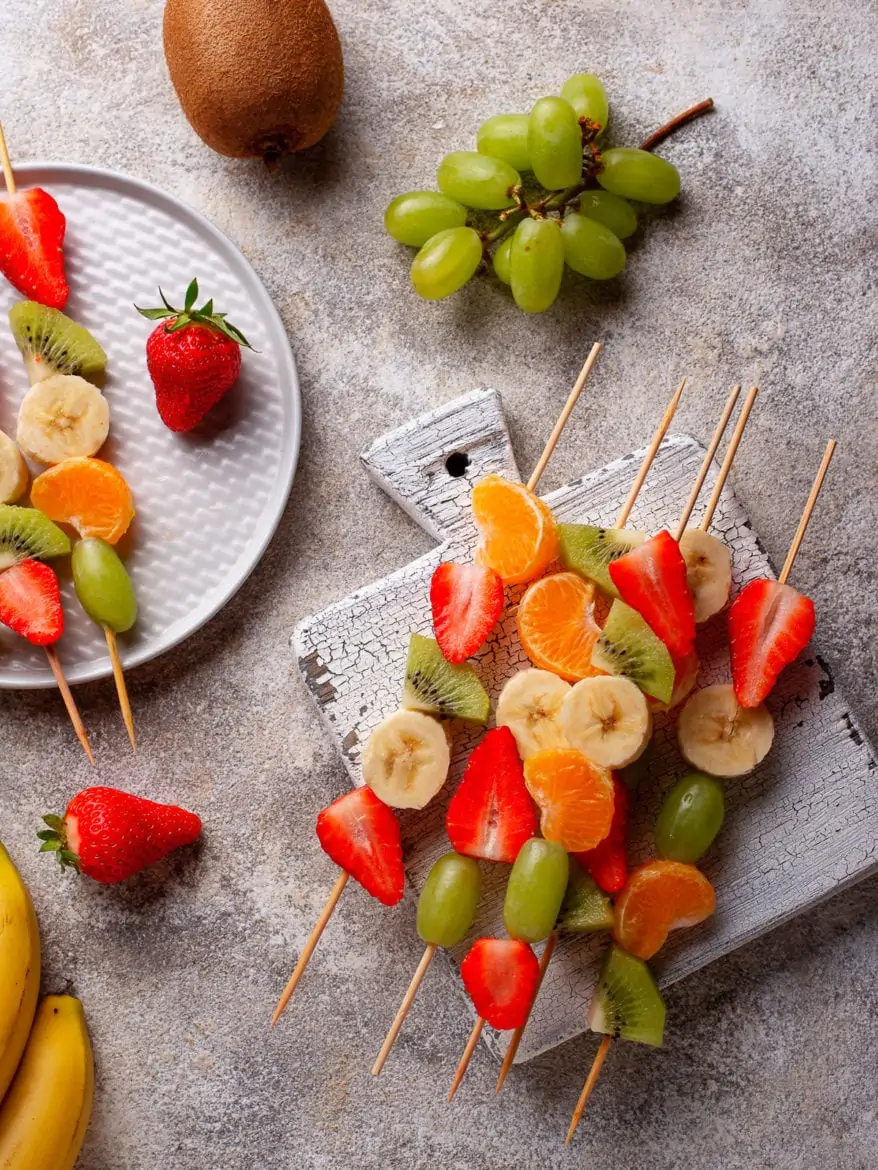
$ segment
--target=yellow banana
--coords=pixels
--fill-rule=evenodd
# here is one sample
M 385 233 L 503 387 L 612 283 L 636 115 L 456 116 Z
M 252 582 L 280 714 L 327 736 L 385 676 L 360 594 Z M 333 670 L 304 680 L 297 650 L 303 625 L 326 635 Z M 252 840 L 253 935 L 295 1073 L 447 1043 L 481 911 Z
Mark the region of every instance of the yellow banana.
M 0 1170 L 72 1170 L 79 1154 L 91 1116 L 94 1082 L 93 1058 L 83 1009 L 79 1000 L 69 996 L 49 996 L 40 1004 L 23 1058 L 7 1095 L 0 1107 Z
M 37 921 L 29 893 L 4 847 L 0 843 L 0 1102 L 11 1083 L 25 1048 L 36 1009 L 40 983 L 40 942 Z

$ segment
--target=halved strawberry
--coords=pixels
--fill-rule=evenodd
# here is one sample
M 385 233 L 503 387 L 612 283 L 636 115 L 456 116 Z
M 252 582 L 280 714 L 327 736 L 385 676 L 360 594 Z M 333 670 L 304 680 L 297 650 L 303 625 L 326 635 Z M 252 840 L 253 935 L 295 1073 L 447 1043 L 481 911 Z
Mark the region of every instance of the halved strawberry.
M 731 667 L 735 694 L 740 705 L 747 708 L 757 708 L 770 692 L 782 670 L 794 660 L 810 641 L 815 627 L 815 614 L 813 602 L 788 585 L 773 580 L 759 579 L 748 584 L 733 602 L 728 615 Z
M 317 821 L 317 835 L 323 849 L 339 867 L 345 870 L 371 894 L 385 905 L 395 905 L 401 900 L 404 890 L 403 854 L 399 824 L 391 809 L 380 801 L 369 787 L 365 786 L 343 795 L 319 813 Z
M 431 581 L 430 596 L 436 639 L 445 658 L 451 663 L 461 663 L 476 653 L 485 641 L 502 613 L 504 601 L 503 585 L 498 573 L 485 566 L 447 562 L 438 566 Z
M 628 874 L 627 856 L 629 809 L 629 795 L 625 784 L 614 772 L 613 777 L 614 798 L 613 815 L 610 830 L 606 838 L 591 850 L 572 854 L 591 875 L 604 892 L 612 894 L 622 889 L 627 882 Z
M 611 563 L 608 571 L 623 601 L 638 611 L 657 636 L 663 641 L 673 656 L 682 658 L 691 651 L 695 637 L 694 603 L 687 579 L 686 564 L 678 544 L 667 531 L 663 531 Z
M 462 961 L 460 971 L 465 986 L 479 1015 L 492 1027 L 502 1030 L 519 1028 L 526 1023 L 539 984 L 539 965 L 536 956 L 528 944 L 520 940 L 510 939 L 481 938 L 476 940 Z
M 536 808 L 526 788 L 523 769 L 514 736 L 507 726 L 490 730 L 470 755 L 464 774 L 447 810 L 446 825 L 450 841 L 457 852 L 483 860 L 514 862 L 522 845 L 539 831 Z
M 18 291 L 28 298 L 60 310 L 67 302 L 69 291 L 65 276 L 62 246 L 66 229 L 66 219 L 52 196 L 40 187 L 0 195 L 0 271 Z
M 58 579 L 53 568 L 30 558 L 0 572 L 0 622 L 35 645 L 44 646 L 56 643 L 64 632 L 64 618 Z

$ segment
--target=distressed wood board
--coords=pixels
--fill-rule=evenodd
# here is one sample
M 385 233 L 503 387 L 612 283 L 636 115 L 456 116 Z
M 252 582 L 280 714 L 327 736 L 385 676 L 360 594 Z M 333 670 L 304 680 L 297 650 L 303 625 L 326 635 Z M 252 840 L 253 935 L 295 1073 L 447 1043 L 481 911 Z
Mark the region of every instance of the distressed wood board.
M 700 927 L 674 933 L 653 965 L 663 986 L 673 983 L 878 869 L 878 776 L 875 755 L 819 653 L 812 647 L 781 677 L 768 701 L 777 727 L 771 754 L 752 775 L 725 783 L 727 818 L 718 840 L 700 865 L 717 890 L 717 913 Z M 361 785 L 360 752 L 372 729 L 399 705 L 410 633 L 432 634 L 428 582 L 442 560 L 471 560 L 477 538 L 469 498 L 473 483 L 491 471 L 520 480 L 499 395 L 480 390 L 444 406 L 377 441 L 361 457 L 367 472 L 438 542 L 434 551 L 300 623 L 292 637 L 300 671 L 339 749 L 354 785 Z M 607 936 L 602 936 L 563 937 L 549 968 L 516 1060 L 524 1061 L 586 1030 L 586 1013 Z M 630 518 L 630 527 L 654 533 L 677 519 L 705 451 L 692 437 L 673 435 L 664 441 Z M 448 784 L 426 809 L 401 814 L 408 875 L 418 891 L 433 861 L 450 848 L 444 828 L 445 811 L 468 756 L 483 732 L 453 723 L 453 754 Z M 627 493 L 643 454 L 639 450 L 544 497 L 560 521 L 611 525 Z M 672 716 L 658 716 L 648 777 L 632 798 L 632 860 L 645 860 L 652 854 L 652 826 L 666 792 L 687 768 L 677 750 Z M 776 575 L 742 507 L 727 486 L 711 528 L 732 549 L 734 593 L 752 578 Z M 528 665 L 514 628 L 519 589 L 508 590 L 505 614 L 474 662 L 493 704 L 507 678 Z M 502 933 L 502 901 L 509 866 L 483 863 L 484 893 L 470 939 L 453 952 L 458 962 L 473 937 Z M 701 661 L 700 686 L 729 679 L 724 616 L 719 615 L 699 631 L 697 649 Z M 469 461 L 463 476 L 450 475 L 445 462 L 451 453 L 465 453 Z M 697 525 L 717 472 L 712 467 L 691 523 Z M 509 1036 L 484 1030 L 487 1042 L 499 1052 Z

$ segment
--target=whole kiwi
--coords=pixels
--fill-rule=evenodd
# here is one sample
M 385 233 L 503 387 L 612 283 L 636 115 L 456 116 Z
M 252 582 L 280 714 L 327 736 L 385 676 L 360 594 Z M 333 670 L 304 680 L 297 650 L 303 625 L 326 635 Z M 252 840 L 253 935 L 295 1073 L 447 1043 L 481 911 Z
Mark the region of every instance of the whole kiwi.
M 188 121 L 205 143 L 220 154 L 233 157 L 260 157 L 270 161 L 285 153 L 303 150 L 319 141 L 334 122 L 343 93 L 344 73 L 341 46 L 333 19 L 323 0 L 167 0 L 164 16 L 164 47 L 170 76 Z

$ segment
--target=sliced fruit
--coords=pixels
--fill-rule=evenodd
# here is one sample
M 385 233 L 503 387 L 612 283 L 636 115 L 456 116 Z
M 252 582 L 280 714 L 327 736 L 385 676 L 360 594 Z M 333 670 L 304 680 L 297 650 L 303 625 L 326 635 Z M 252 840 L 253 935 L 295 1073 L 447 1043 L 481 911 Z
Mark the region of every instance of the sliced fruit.
M 614 799 L 612 777 L 609 771 L 591 763 L 579 752 L 570 748 L 538 752 L 524 762 L 525 779 L 529 792 L 541 809 L 541 830 L 546 840 L 558 842 L 570 853 L 592 849 L 607 836 L 611 825 Z
M 90 457 L 69 458 L 39 475 L 33 482 L 31 496 L 32 504 L 55 522 L 71 524 L 82 537 L 96 537 L 115 545 L 128 529 L 135 514 L 132 493 L 124 477 L 110 463 Z
M 627 860 L 629 821 L 629 797 L 626 783 L 615 773 L 613 779 L 614 800 L 612 821 L 608 835 L 591 850 L 575 854 L 576 859 L 594 879 L 600 888 L 608 894 L 615 894 L 625 886 L 628 876 L 628 864 Z
M 681 710 L 677 725 L 678 742 L 683 757 L 694 767 L 716 776 L 728 778 L 745 775 L 750 772 L 764 759 L 771 747 L 774 736 L 773 719 L 765 707 L 747 708 L 739 705 L 731 684 L 716 684 L 697 691 L 689 698 Z
M 64 272 L 63 242 L 66 229 L 66 219 L 52 196 L 39 187 L 0 195 L 0 272 L 23 295 L 60 310 L 68 300 L 69 291 Z
M 556 930 L 566 933 L 584 933 L 610 929 L 615 921 L 610 898 L 601 891 L 593 877 L 588 874 L 576 860 L 571 860 L 568 885 L 556 924 Z
M 530 585 L 521 600 L 517 614 L 517 625 L 523 649 L 535 666 L 552 672 L 569 681 L 576 681 L 596 673 L 591 662 L 592 650 L 601 632 L 595 616 L 595 588 L 573 573 L 558 573 L 543 578 Z
M 650 703 L 653 711 L 672 711 L 686 700 L 695 688 L 700 670 L 700 662 L 695 652 L 693 651 L 681 659 L 673 660 L 674 672 L 674 685 L 670 700 L 665 704 L 651 698 Z
M 0 505 L 13 503 L 21 498 L 27 488 L 29 481 L 29 471 L 18 446 L 5 432 L 0 431 Z
M 37 509 L 11 505 L 0 505 L 0 572 L 27 559 L 47 559 L 65 555 L 70 552 L 70 540 L 62 530 Z
M 449 744 L 443 727 L 430 716 L 414 710 L 400 710 L 385 720 L 371 733 L 362 752 L 362 772 L 364 781 L 384 803 L 394 808 L 423 808 L 445 784 L 450 763 Z
M 709 917 L 715 910 L 715 891 L 707 878 L 694 865 L 668 860 L 656 860 L 637 867 L 631 874 L 624 890 L 615 902 L 615 924 L 612 932 L 617 943 L 633 955 L 646 961 L 658 952 L 672 930 L 694 926 Z
M 665 1006 L 655 980 L 644 962 L 614 945 L 610 946 L 588 1012 L 588 1026 L 595 1032 L 656 1047 L 662 1047 L 665 1018 Z
M 691 651 L 695 636 L 694 604 L 687 580 L 687 569 L 679 546 L 667 531 L 663 531 L 610 564 L 609 572 L 622 600 L 639 612 L 650 627 L 676 657 L 683 657 Z
M 541 575 L 557 555 L 557 537 L 554 519 L 548 507 L 522 484 L 509 481 L 492 473 L 475 484 L 472 495 L 473 514 L 481 538 L 476 553 L 476 561 L 495 570 L 506 585 L 528 582 Z
M 486 860 L 513 863 L 523 843 L 537 834 L 538 827 L 537 812 L 525 786 L 524 775 L 513 733 L 506 727 L 499 727 L 489 731 L 470 755 L 462 779 L 449 804 L 446 816 L 446 827 L 450 841 L 458 853 Z
M 52 567 L 35 560 L 25 560 L 6 569 L 0 575 L 0 622 L 8 627 L 34 645 L 44 646 L 56 643 L 64 631 L 64 618 L 58 579 Z
M 572 570 L 591 580 L 612 597 L 619 597 L 618 592 L 609 574 L 609 564 L 645 542 L 646 534 L 626 529 L 613 529 L 577 524 L 558 524 L 558 536 L 561 561 L 565 568 Z
M 95 455 L 106 440 L 109 429 L 109 408 L 106 400 L 97 388 L 80 377 L 69 375 L 54 375 L 31 387 L 22 401 L 18 417 L 17 440 L 24 453 L 40 463 L 54 464 L 73 457 Z
M 731 555 L 727 544 L 701 529 L 686 529 L 680 539 L 679 546 L 686 565 L 687 580 L 693 599 L 695 620 L 697 624 L 703 623 L 722 610 L 728 602 L 732 582 Z
M 452 947 L 460 943 L 469 931 L 474 920 L 481 891 L 481 874 L 477 862 L 471 858 L 462 856 L 455 852 L 449 852 L 438 859 L 431 868 L 418 901 L 417 912 L 417 931 L 424 942 L 435 946 Z
M 592 664 L 596 669 L 631 680 L 646 694 L 667 704 L 673 695 L 675 672 L 673 660 L 666 646 L 650 628 L 638 612 L 620 600 L 613 603 L 608 617 L 592 653 Z
M 418 634 L 411 634 L 402 702 L 404 708 L 433 714 L 440 717 L 455 718 L 478 724 L 486 724 L 490 713 L 490 703 L 487 693 L 473 667 L 466 663 L 455 665 L 448 662 L 436 641 Z
M 14 339 L 21 353 L 31 385 L 57 374 L 75 375 L 92 382 L 102 375 L 106 367 L 107 355 L 88 330 L 58 310 L 32 301 L 22 301 L 13 306 L 9 313 L 9 320 Z
M 364 786 L 343 795 L 318 814 L 316 830 L 320 845 L 332 860 L 365 888 L 367 892 L 385 905 L 392 906 L 401 901 L 404 891 L 403 851 L 399 824 L 392 811 L 378 798 L 370 787 Z
M 514 1029 L 525 1025 L 539 985 L 539 963 L 530 946 L 522 940 L 512 939 L 481 938 L 476 940 L 461 963 L 460 972 L 466 989 L 478 1014 L 491 1026 L 499 1030 Z
M 470 565 L 447 562 L 438 566 L 431 579 L 430 598 L 436 639 L 443 654 L 450 663 L 459 664 L 475 654 L 487 639 L 503 610 L 504 600 L 503 584 L 497 573 L 484 565 Z
M 732 677 L 738 702 L 745 708 L 757 708 L 771 691 L 781 671 L 794 661 L 811 640 L 815 626 L 815 614 L 813 602 L 790 586 L 773 580 L 761 579 L 749 583 L 736 598 L 730 610 L 728 620 Z
M 129 631 L 137 619 L 138 607 L 132 581 L 123 563 L 112 546 L 97 538 L 85 537 L 75 544 L 71 560 L 76 594 L 85 612 L 97 624 L 118 634 Z
M 566 890 L 569 876 L 569 859 L 565 850 L 560 844 L 534 837 L 522 847 L 509 875 L 504 903 L 504 926 L 511 937 L 531 943 L 547 938 L 554 928 Z
M 570 690 L 571 685 L 546 670 L 526 669 L 512 676 L 505 685 L 497 701 L 496 720 L 498 726 L 508 727 L 515 738 L 520 758 L 525 761 L 537 752 L 569 746 L 564 736 L 560 720 L 560 713 L 563 702 Z
M 621 677 L 601 676 L 583 680 L 575 685 L 565 699 L 561 711 L 561 725 L 568 743 L 594 763 L 606 768 L 620 768 L 632 763 L 643 753 L 652 735 L 652 718 L 643 692 L 631 680 Z
M 692 772 L 683 777 L 666 795 L 655 826 L 656 849 L 660 857 L 683 862 L 695 863 L 707 852 L 722 827 L 725 810 L 723 787 L 717 780 L 702 772 Z

